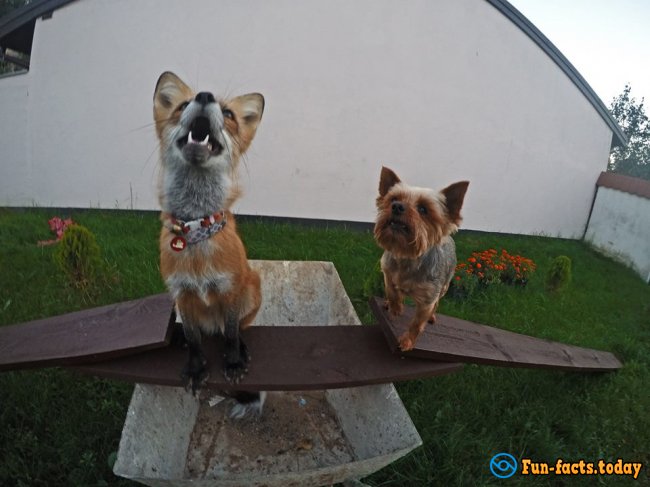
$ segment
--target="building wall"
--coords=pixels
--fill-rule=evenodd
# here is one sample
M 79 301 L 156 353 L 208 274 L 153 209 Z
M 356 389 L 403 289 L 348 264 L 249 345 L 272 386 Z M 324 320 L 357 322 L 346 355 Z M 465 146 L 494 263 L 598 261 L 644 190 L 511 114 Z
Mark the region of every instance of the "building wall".
M 636 271 L 646 282 L 650 282 L 650 197 L 633 194 L 617 189 L 599 186 L 585 238 L 588 242 L 604 253 L 624 263 Z M 650 182 L 646 182 L 649 189 Z
M 28 126 L 28 100 L 28 90 L 31 73 L 25 73 L 5 75 L 0 77 L 0 205 L 18 204 L 25 205 L 31 205 L 35 199 L 32 186 L 32 173 Z
M 51 19 L 37 21 L 30 76 L 28 149 L 22 158 L 33 168 L 29 173 L 13 173 L 7 186 L 28 188 L 0 195 L 2 204 L 23 205 L 33 200 L 42 205 L 156 208 L 157 146 L 151 121 L 152 91 L 161 71 L 172 70 L 196 88 L 230 96 L 257 90 L 266 96 L 266 111 L 256 139 L 241 172 L 245 194 L 235 210 L 245 214 L 361 221 L 372 221 L 380 165 L 389 165 L 411 184 L 440 188 L 461 178 L 471 180 L 465 208 L 464 228 L 579 238 L 585 230 L 596 178 L 606 167 L 612 131 L 564 73 L 523 33 L 485 0 L 365 0 L 267 1 L 80 0 L 56 11 Z M 7 94 L 0 80 L 0 104 Z

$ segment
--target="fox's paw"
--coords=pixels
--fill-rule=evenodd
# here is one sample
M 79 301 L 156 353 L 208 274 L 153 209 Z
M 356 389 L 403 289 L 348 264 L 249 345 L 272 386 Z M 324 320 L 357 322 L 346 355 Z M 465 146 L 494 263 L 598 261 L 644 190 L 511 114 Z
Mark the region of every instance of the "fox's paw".
M 404 352 L 412 350 L 414 346 L 415 342 L 415 341 L 410 335 L 408 331 L 407 331 L 400 336 L 398 340 L 400 350 Z
M 181 377 L 185 385 L 185 389 L 189 391 L 191 390 L 193 395 L 197 395 L 198 390 L 207 384 L 207 381 L 209 377 L 209 373 L 206 366 L 208 362 L 204 359 L 199 360 L 190 360 L 184 368 L 182 372 Z
M 239 361 L 235 362 L 224 362 L 224 367 L 223 371 L 225 380 L 232 384 L 238 384 L 245 376 L 248 371 L 248 364 L 247 360 L 240 359 Z

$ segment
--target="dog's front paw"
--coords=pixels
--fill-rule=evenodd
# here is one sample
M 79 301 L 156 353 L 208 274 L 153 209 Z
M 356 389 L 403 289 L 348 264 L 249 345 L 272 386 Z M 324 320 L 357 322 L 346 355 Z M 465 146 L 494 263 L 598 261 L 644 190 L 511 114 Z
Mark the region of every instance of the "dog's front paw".
M 202 387 L 206 385 L 209 377 L 209 373 L 206 366 L 208 362 L 204 359 L 191 359 L 186 365 L 183 370 L 181 376 L 187 391 L 191 390 L 193 395 L 196 395 L 198 390 Z
M 412 350 L 414 347 L 415 341 L 411 336 L 409 332 L 408 331 L 404 333 L 398 338 L 399 346 L 400 350 L 404 352 Z

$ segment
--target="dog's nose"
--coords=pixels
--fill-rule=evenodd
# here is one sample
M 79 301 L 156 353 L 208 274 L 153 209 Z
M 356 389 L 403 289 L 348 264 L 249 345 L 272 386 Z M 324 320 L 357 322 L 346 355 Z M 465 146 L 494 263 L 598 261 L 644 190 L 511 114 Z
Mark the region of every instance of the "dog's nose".
M 397 202 L 393 202 L 391 206 L 392 212 L 395 215 L 399 215 L 403 214 L 405 210 L 404 205 L 400 202 L 395 201 Z
M 212 93 L 208 92 L 201 92 L 196 95 L 195 100 L 203 106 L 216 102 L 215 98 Z

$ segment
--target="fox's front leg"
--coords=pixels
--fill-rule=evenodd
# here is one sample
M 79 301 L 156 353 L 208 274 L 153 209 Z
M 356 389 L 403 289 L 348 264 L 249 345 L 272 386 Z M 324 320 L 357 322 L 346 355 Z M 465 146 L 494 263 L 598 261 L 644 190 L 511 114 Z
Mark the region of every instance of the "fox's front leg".
M 191 390 L 195 395 L 199 388 L 205 385 L 209 377 L 207 369 L 207 361 L 201 348 L 201 332 L 199 327 L 184 319 L 183 324 L 183 330 L 189 351 L 188 361 L 182 372 L 181 376 L 185 384 L 187 390 Z
M 395 317 L 401 315 L 403 311 L 403 295 L 399 289 L 391 278 L 389 273 L 384 271 L 383 273 L 384 277 L 384 283 L 386 299 L 385 306 L 391 315 Z
M 225 342 L 224 347 L 224 362 L 223 367 L 225 379 L 229 382 L 235 384 L 239 383 L 243 378 L 248 370 L 248 366 L 250 358 L 247 347 L 241 339 L 239 332 L 240 321 L 234 312 L 226 313 L 224 325 L 224 338 Z
M 399 338 L 399 346 L 402 351 L 408 351 L 413 349 L 417 339 L 424 329 L 428 322 L 433 322 L 432 319 L 435 320 L 434 312 L 437 306 L 438 300 L 431 303 L 416 303 L 415 314 L 407 330 Z

